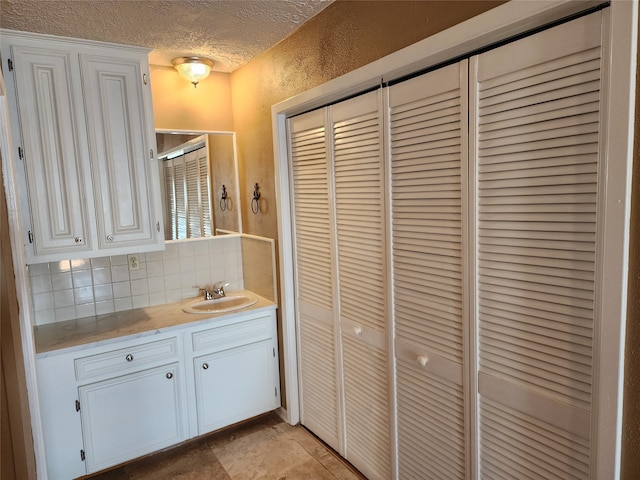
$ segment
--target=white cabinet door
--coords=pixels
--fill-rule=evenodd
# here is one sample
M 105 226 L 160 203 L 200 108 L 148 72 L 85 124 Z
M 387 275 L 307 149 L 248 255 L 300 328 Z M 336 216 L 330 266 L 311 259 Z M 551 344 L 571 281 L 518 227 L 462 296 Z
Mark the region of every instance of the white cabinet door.
M 84 132 L 84 118 L 77 65 L 77 57 L 68 51 L 55 49 L 25 46 L 12 46 L 11 51 L 15 73 L 14 77 L 18 99 L 17 103 L 21 129 L 25 174 L 27 178 L 29 209 L 24 206 L 25 222 L 31 232 L 33 251 L 27 248 L 28 256 L 64 253 L 67 257 L 80 254 L 92 248 L 89 219 L 94 208 L 86 190 L 90 183 L 89 166 L 85 163 L 87 148 Z M 26 201 L 28 196 L 22 195 L 22 200 Z
M 181 371 L 177 362 L 167 365 L 79 387 L 79 392 L 87 469 L 88 474 L 177 443 L 185 439 L 181 397 L 182 383 L 178 377 Z
M 202 434 L 272 410 L 279 406 L 275 365 L 277 361 L 272 338 L 258 342 L 202 356 L 194 359 L 198 432 Z
M 154 182 L 158 181 L 154 155 L 155 143 L 150 140 L 148 120 L 144 113 L 148 110 L 143 85 L 143 70 L 140 60 L 80 54 L 80 58 L 87 122 L 87 129 L 96 208 L 96 217 L 98 244 L 101 250 L 163 241 L 159 215 L 154 196 Z
M 74 352 L 65 354 L 46 356 L 37 359 L 36 363 L 38 379 L 38 387 L 46 463 L 46 471 L 48 480 L 66 480 L 87 475 L 86 466 L 81 454 L 84 448 L 81 419 L 76 407 L 78 396 L 74 365 Z

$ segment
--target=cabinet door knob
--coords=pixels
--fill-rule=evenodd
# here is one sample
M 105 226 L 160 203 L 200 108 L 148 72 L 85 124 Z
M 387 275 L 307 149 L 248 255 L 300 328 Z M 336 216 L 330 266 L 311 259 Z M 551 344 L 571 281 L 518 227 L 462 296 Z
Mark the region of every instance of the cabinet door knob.
M 83 241 L 82 237 L 78 236 L 74 238 L 74 240 L 76 244 L 82 244 L 83 242 Z
M 113 240 L 113 236 L 110 234 L 106 236 L 106 241 L 108 242 L 112 242 Z
M 426 366 L 429 360 L 428 357 L 421 355 L 417 357 L 417 361 L 422 367 Z
M 207 370 L 209 367 L 208 363 L 203 363 L 202 365 L 202 369 Z
M 168 379 L 172 379 L 173 378 L 173 374 L 172 372 L 168 372 L 166 375 L 167 380 Z
M 356 327 L 354 327 L 353 330 L 354 335 L 359 336 L 361 335 L 363 330 L 362 327 L 358 326 Z
M 133 361 L 134 358 L 132 354 L 127 354 L 125 358 L 127 362 L 129 362 Z

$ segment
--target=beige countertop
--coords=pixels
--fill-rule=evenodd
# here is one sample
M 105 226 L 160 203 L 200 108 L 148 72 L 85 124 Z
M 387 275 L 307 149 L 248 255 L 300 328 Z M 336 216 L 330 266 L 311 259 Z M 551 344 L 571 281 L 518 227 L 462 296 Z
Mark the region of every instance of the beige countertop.
M 243 291 L 228 292 L 228 294 L 248 294 L 257 297 L 257 302 L 250 306 L 236 311 L 213 314 L 190 314 L 182 311 L 182 305 L 195 299 L 191 298 L 171 303 L 124 311 L 38 326 L 34 328 L 35 345 L 37 356 L 47 356 L 62 349 L 87 348 L 127 338 L 135 338 L 164 332 L 190 324 L 196 324 L 200 322 L 212 322 L 218 319 L 227 318 L 232 315 L 239 315 L 263 308 L 275 308 L 275 303 L 251 292 Z

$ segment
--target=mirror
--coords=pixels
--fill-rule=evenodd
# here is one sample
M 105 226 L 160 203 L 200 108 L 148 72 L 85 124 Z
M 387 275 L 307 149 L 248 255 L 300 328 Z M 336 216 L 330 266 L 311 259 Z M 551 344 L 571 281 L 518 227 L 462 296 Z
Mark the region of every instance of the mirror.
M 193 131 L 175 130 L 156 130 L 159 170 L 166 241 L 171 240 L 241 232 L 239 188 L 236 141 L 234 132 Z

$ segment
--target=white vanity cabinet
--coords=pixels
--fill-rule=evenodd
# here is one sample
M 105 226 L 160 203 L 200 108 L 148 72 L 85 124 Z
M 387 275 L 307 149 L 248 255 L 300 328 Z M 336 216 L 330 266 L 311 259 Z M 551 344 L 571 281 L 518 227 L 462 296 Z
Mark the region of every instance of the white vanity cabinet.
M 91 473 L 177 443 L 186 438 L 186 418 L 183 412 L 186 401 L 183 374 L 180 363 L 179 341 L 177 335 L 165 339 L 143 343 L 98 353 L 92 353 L 74 360 L 76 377 L 79 382 L 78 391 L 87 473 Z
M 82 386 L 78 389 L 81 407 L 81 413 L 85 447 L 87 472 L 93 472 L 154 451 L 176 443 L 184 439 L 179 386 L 180 364 L 174 363 Z
M 278 408 L 280 400 L 275 307 L 265 307 L 203 320 L 195 317 L 192 322 L 132 338 L 109 340 L 107 344 L 78 346 L 39 354 L 37 358 L 38 381 L 48 478 L 52 480 L 68 480 L 99 471 L 200 435 Z
M 200 329 L 191 333 L 190 340 L 192 345 L 198 434 L 203 434 L 231 424 L 276 409 L 280 404 L 278 378 L 277 341 L 275 327 L 275 314 L 271 311 L 258 316 L 252 316 L 230 324 Z
M 155 150 L 155 141 L 148 67 L 148 51 L 144 49 L 3 30 L 0 34 L 8 91 L 16 94 L 9 95 L 13 139 L 18 159 L 17 165 L 28 263 L 156 250 L 164 249 Z
M 181 340 L 179 334 L 157 335 L 57 355 L 53 354 L 39 358 L 37 362 L 48 475 L 50 479 L 70 479 L 106 468 L 185 440 L 188 436 L 186 407 L 187 399 L 182 363 Z

